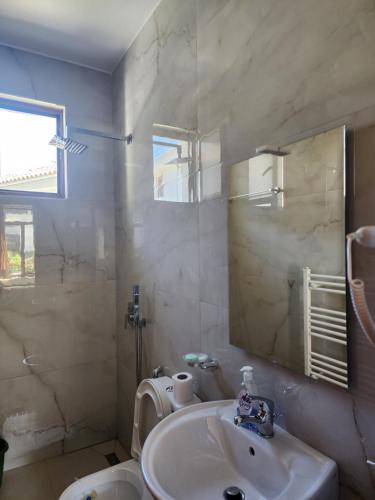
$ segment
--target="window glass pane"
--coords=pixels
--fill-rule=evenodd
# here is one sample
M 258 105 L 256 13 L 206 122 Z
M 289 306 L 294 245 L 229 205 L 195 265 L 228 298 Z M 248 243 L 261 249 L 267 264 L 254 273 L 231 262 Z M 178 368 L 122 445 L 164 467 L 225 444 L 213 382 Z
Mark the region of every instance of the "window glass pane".
M 53 193 L 58 193 L 57 168 L 58 154 L 56 148 L 48 144 L 57 131 L 57 118 L 53 117 L 5 109 L 0 107 L 0 190 L 13 190 L 30 192 Z
M 35 256 L 34 247 L 34 232 L 32 223 L 25 225 L 25 246 L 24 250 L 25 258 L 25 275 L 29 277 L 34 277 L 35 272 L 34 263 Z
M 32 209 L 28 207 L 3 207 L 0 212 L 1 217 L 0 246 L 0 283 L 4 286 L 27 285 L 33 284 L 35 279 L 35 259 L 34 236 L 33 218 Z
M 7 246 L 8 262 L 8 274 L 11 276 L 21 276 L 22 272 L 21 263 L 21 227 L 15 225 L 11 226 L 5 225 L 5 237 Z

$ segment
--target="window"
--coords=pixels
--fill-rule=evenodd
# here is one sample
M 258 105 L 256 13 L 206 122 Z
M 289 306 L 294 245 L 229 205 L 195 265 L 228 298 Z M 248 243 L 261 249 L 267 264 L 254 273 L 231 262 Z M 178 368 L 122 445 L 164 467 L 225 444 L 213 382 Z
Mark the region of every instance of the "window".
M 2 207 L 0 212 L 0 282 L 2 286 L 25 285 L 29 285 L 34 283 L 35 275 L 35 261 L 33 215 L 31 207 L 12 206 L 10 207 Z
M 0 96 L 0 194 L 12 194 L 31 195 L 54 197 L 63 197 L 65 193 L 64 153 L 48 143 L 55 134 L 63 135 L 64 119 L 64 108 L 34 101 L 24 101 L 20 99 Z

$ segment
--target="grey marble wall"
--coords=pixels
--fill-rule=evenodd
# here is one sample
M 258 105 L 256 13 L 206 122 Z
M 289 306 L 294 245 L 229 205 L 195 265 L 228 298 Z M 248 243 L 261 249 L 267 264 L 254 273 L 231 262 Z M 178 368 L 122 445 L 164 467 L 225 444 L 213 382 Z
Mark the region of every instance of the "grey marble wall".
M 0 416 L 1 434 L 9 441 L 10 449 L 6 456 L 6 467 L 11 467 L 93 444 L 114 437 L 116 430 L 115 414 L 116 398 L 115 284 L 115 247 L 112 143 L 87 137 L 80 139 L 90 146 L 83 156 L 69 156 L 67 167 L 68 200 L 5 196 L 0 197 L 0 205 L 24 204 L 33 208 L 35 251 L 35 286 L 6 288 L 0 288 Z M 46 101 L 66 106 L 68 124 L 95 129 L 107 129 L 112 126 L 111 91 L 111 79 L 109 75 L 0 46 L 0 92 Z M 33 363 L 29 366 L 22 362 L 28 355 Z
M 342 498 L 373 498 L 375 494 L 375 469 L 366 460 L 375 460 L 375 433 L 373 427 L 375 408 L 375 350 L 364 341 L 357 327 L 353 326 L 350 350 L 353 389 L 346 392 L 303 377 L 247 354 L 229 344 L 228 316 L 227 223 L 226 178 L 227 167 L 252 156 L 256 146 L 272 143 L 285 144 L 330 122 L 334 125 L 345 115 L 351 120 L 375 120 L 373 109 L 354 119 L 353 112 L 375 105 L 375 6 L 373 0 L 308 0 L 301 2 L 290 0 L 163 0 L 115 71 L 113 87 L 115 123 L 127 133 L 134 133 L 134 144 L 127 148 L 119 147 L 115 152 L 118 292 L 119 429 L 121 440 L 129 446 L 134 392 L 134 339 L 132 333 L 123 329 L 123 319 L 131 285 L 140 282 L 144 295 L 143 310 L 150 322 L 145 331 L 145 374 L 149 375 L 152 368 L 162 363 L 171 372 L 185 367 L 181 361 L 182 353 L 193 350 L 208 351 L 220 360 L 220 371 L 198 375 L 201 395 L 206 399 L 232 397 L 238 392 L 240 381 L 239 369 L 244 363 L 254 365 L 260 392 L 276 399 L 280 413 L 279 422 L 292 433 L 339 462 L 343 487 Z M 191 174 L 201 185 L 200 203 L 154 201 L 152 143 L 153 127 L 155 123 L 199 131 L 202 142 L 199 174 Z M 356 185 L 351 175 L 351 213 L 356 215 L 351 224 L 374 223 L 373 212 L 366 208 L 374 200 L 374 169 L 360 159 L 355 166 Z M 373 271 L 373 254 L 358 269 L 365 275 Z

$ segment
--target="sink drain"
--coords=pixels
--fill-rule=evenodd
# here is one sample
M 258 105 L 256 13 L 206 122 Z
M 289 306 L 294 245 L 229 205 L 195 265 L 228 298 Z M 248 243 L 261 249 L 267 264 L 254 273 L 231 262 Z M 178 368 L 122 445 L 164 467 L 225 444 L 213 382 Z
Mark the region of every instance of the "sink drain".
M 243 491 L 239 488 L 235 486 L 230 486 L 224 490 L 223 495 L 224 499 L 229 500 L 245 500 L 245 495 Z

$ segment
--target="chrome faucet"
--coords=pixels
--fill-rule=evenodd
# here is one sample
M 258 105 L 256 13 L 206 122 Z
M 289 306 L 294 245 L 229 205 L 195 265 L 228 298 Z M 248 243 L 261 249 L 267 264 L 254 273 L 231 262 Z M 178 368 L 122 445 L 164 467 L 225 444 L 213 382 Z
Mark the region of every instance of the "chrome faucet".
M 234 417 L 234 421 L 235 425 L 239 426 L 247 423 L 254 424 L 257 433 L 261 436 L 265 438 L 272 438 L 274 434 L 273 428 L 274 416 L 274 411 L 275 407 L 274 402 L 270 399 L 259 396 L 251 396 L 252 401 L 258 403 L 259 407 L 258 411 L 255 415 L 241 416 L 241 415 Z

